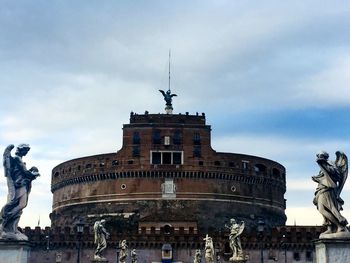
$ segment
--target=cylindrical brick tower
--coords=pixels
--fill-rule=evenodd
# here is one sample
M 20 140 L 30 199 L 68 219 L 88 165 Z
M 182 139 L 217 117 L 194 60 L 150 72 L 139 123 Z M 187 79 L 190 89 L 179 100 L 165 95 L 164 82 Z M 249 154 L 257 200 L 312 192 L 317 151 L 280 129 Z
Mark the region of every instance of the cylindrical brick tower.
M 211 148 L 211 128 L 206 122 L 204 113 L 195 115 L 183 114 L 150 114 L 146 112 L 140 115 L 131 113 L 130 123 L 123 126 L 123 146 L 118 152 L 79 158 L 67 161 L 55 167 L 52 172 L 53 210 L 51 216 L 53 226 L 71 225 L 79 217 L 91 222 L 102 216 L 127 218 L 137 214 L 136 221 L 139 231 L 155 231 L 169 226 L 194 232 L 211 229 L 220 229 L 233 217 L 245 221 L 248 227 L 256 224 L 258 218 L 263 218 L 268 226 L 284 225 L 286 220 L 284 194 L 286 189 L 285 168 L 277 162 L 259 157 L 242 154 L 217 152 Z

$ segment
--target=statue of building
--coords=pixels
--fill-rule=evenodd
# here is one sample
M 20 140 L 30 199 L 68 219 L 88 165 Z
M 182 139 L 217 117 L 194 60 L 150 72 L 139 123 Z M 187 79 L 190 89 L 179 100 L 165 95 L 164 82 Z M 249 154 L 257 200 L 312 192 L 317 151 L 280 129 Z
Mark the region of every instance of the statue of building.
M 127 258 L 127 247 L 126 240 L 122 240 L 119 245 L 120 249 L 119 258 L 119 263 L 125 263 Z
M 200 249 L 197 249 L 195 253 L 194 259 L 193 263 L 201 263 L 202 256 L 201 251 Z
M 4 173 L 7 180 L 8 190 L 7 202 L 0 212 L 0 239 L 9 240 L 28 240 L 27 236 L 18 231 L 18 225 L 23 209 L 27 206 L 29 194 L 31 190 L 31 182 L 40 175 L 38 170 L 36 167 L 32 167 L 28 170 L 25 163 L 22 159 L 30 150 L 30 146 L 27 144 L 21 144 L 17 146 L 14 158 L 11 156 L 11 152 L 15 145 L 9 145 L 5 150 L 3 156 Z
M 159 90 L 162 94 L 164 98 L 164 99 L 166 102 L 166 107 L 165 109 L 167 113 L 172 113 L 173 108 L 172 105 L 172 97 L 177 96 L 176 94 L 171 94 L 171 90 L 169 88 L 165 93 L 163 90 Z
M 237 223 L 235 219 L 233 217 L 230 221 L 230 226 L 225 226 L 230 229 L 229 240 L 230 247 L 232 251 L 232 257 L 228 260 L 230 260 L 230 262 L 240 261 L 244 260 L 244 257 L 240 239 L 240 236 L 244 230 L 245 224 L 242 220 L 241 223 Z
M 348 161 L 347 157 L 343 152 L 337 151 L 336 153 L 336 158 L 335 162 L 331 162 L 328 160 L 329 156 L 327 152 L 322 151 L 316 155 L 316 161 L 320 168 L 319 174 L 312 177 L 312 180 L 318 183 L 315 193 L 315 196 L 313 202 L 323 217 L 324 221 L 324 225 L 328 228 L 325 232 L 321 233 L 320 238 L 350 238 L 350 234 L 346 226 L 348 223 L 346 219 L 341 215 L 340 211 L 343 210 L 342 206 L 344 203 L 340 196 L 341 193 L 348 175 Z
M 97 244 L 97 248 L 96 248 L 94 256 L 94 260 L 99 261 L 103 261 L 107 260 L 103 257 L 102 256 L 102 251 L 106 249 L 107 245 L 106 239 L 109 237 L 109 233 L 106 231 L 105 226 L 105 222 L 107 222 L 103 219 L 100 221 L 96 221 L 94 224 L 94 243 Z
M 208 233 L 204 239 L 205 241 L 205 257 L 206 263 L 214 263 L 214 258 L 215 252 L 213 243 L 212 238 L 208 236 Z
M 133 263 L 137 263 L 137 254 L 135 249 L 132 249 L 131 252 L 131 262 Z

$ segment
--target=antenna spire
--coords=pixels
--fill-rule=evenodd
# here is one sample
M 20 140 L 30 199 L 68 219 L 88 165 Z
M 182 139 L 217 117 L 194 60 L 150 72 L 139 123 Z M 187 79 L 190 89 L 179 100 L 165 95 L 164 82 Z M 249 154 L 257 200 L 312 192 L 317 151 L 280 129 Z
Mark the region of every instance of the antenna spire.
M 168 88 L 169 92 L 170 90 L 170 86 L 171 74 L 170 67 L 171 53 L 171 49 L 169 49 L 169 75 Z
M 159 90 L 162 94 L 164 98 L 165 102 L 166 100 L 166 105 L 165 110 L 167 114 L 172 114 L 173 109 L 172 104 L 172 97 L 177 96 L 176 94 L 172 94 L 170 88 L 170 84 L 171 76 L 170 65 L 171 51 L 169 48 L 169 75 L 168 90 L 166 92 L 162 90 Z

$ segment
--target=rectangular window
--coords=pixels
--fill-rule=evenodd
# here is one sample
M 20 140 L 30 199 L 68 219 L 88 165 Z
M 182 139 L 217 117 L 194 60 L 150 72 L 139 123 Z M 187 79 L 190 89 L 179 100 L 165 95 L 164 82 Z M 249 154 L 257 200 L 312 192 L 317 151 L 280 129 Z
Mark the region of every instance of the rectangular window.
M 178 145 L 182 144 L 181 143 L 181 132 L 179 131 L 175 131 L 175 132 L 172 138 L 173 140 L 173 144 Z
M 161 164 L 161 152 L 152 152 L 152 164 Z
M 180 152 L 174 152 L 173 155 L 173 164 L 182 164 L 182 153 Z
M 248 168 L 249 162 L 250 161 L 242 161 L 242 169 L 246 171 L 247 169 L 248 171 L 249 166 Z
M 193 136 L 193 141 L 194 145 L 200 145 L 201 144 L 201 140 L 200 133 L 194 133 Z
M 174 165 L 178 165 L 183 163 L 182 154 L 182 152 L 180 151 L 159 151 L 155 152 L 151 151 L 151 164 L 155 164 Z
M 134 157 L 139 157 L 140 155 L 140 150 L 139 146 L 133 146 L 132 155 Z
M 170 137 L 169 136 L 165 136 L 164 139 L 164 145 L 170 145 Z
M 193 157 L 201 157 L 201 146 L 199 145 L 195 145 L 193 149 Z
M 139 132 L 134 132 L 133 135 L 133 144 L 140 144 L 140 136 Z
M 160 130 L 154 130 L 152 135 L 153 143 L 154 144 L 160 144 L 161 142 L 161 137 Z
M 172 155 L 171 157 L 172 153 L 170 152 L 163 152 L 163 164 L 171 164 L 172 162 Z

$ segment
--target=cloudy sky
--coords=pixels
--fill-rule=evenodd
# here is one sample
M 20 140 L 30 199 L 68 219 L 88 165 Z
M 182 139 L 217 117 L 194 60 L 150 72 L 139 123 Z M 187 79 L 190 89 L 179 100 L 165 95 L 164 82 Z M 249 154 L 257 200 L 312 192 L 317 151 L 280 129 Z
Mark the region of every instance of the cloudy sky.
M 34 183 L 28 206 L 24 211 L 20 225 L 34 227 L 39 221 L 42 227 L 49 225 L 52 197 L 50 190 L 51 169 L 57 164 L 76 157 L 117 151 L 121 147 L 122 124 L 127 122 L 131 111 L 142 113 L 146 110 L 152 113 L 164 112 L 164 103 L 158 89 L 167 89 L 168 49 L 172 50 L 172 91 L 179 95 L 173 101 L 175 113 L 206 113 L 208 124 L 212 125 L 212 147 L 218 151 L 242 153 L 261 156 L 280 162 L 287 168 L 287 224 L 321 224 L 323 220 L 311 203 L 316 185 L 309 178 L 319 172 L 315 160 L 315 153 L 321 150 L 329 151 L 332 160 L 337 149 L 350 154 L 350 1 L 232 1 L 228 0 L 196 1 L 48 1 L 44 0 L 20 1 L 0 0 L 0 146 L 3 150 L 8 144 L 28 143 L 33 147 L 25 160 L 29 166 L 36 165 L 42 174 Z M 348 181 L 342 194 L 346 202 L 344 214 L 350 219 L 350 187 Z M 5 203 L 7 191 L 2 169 L 0 175 L 0 202 Z

